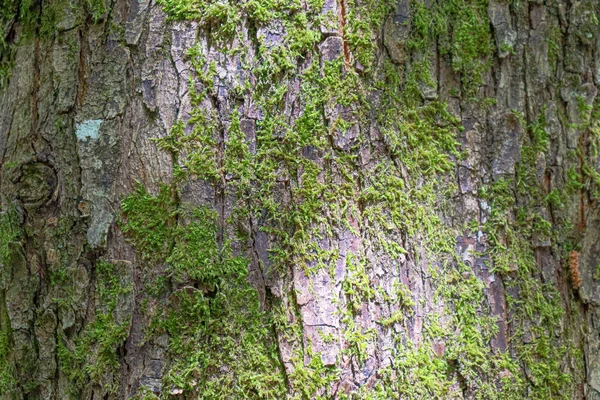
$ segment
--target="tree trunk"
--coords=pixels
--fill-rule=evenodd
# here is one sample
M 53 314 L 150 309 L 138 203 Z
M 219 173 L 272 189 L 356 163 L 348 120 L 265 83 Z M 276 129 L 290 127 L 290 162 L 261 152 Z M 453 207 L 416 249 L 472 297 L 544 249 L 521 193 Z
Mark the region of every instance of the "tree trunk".
M 600 2 L 585 0 L 4 0 L 0 12 L 0 76 L 3 86 L 0 103 L 0 399 L 395 399 L 551 399 L 600 399 L 600 104 L 596 98 L 600 77 Z

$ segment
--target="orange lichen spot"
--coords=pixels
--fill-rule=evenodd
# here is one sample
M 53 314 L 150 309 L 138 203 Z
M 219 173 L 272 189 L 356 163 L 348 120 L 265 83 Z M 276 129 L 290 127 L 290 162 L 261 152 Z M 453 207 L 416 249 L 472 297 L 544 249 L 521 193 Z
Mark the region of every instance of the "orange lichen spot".
M 574 250 L 570 252 L 569 259 L 569 268 L 571 276 L 572 284 L 574 289 L 578 289 L 582 282 L 582 281 L 579 269 L 579 252 Z

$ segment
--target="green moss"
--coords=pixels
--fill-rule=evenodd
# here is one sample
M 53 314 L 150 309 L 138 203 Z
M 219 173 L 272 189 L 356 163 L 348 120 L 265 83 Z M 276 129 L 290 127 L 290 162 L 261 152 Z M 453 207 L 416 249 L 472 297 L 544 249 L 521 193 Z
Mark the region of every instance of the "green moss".
M 6 286 L 11 278 L 12 270 L 12 256 L 11 244 L 18 242 L 22 234 L 19 222 L 19 218 L 17 212 L 14 208 L 0 211 L 0 394 L 14 395 L 18 384 L 15 366 L 11 357 L 11 339 L 12 331 L 11 324 L 5 302 L 5 292 Z
M 104 0 L 84 0 L 86 1 L 85 5 L 88 12 L 91 17 L 93 22 L 96 23 L 100 22 L 105 16 L 107 12 L 107 8 Z
M 250 191 L 252 182 L 256 181 L 255 171 L 253 169 L 253 157 L 250 151 L 247 138 L 245 134 L 240 127 L 240 119 L 236 110 L 231 116 L 231 120 L 228 131 L 228 140 L 224 155 L 224 161 L 223 166 L 230 179 L 235 181 L 235 185 L 238 197 L 244 198 L 244 195 Z
M 239 12 L 239 8 L 227 2 L 208 0 L 210 1 L 180 0 L 160 0 L 159 3 L 170 17 L 176 19 L 192 19 L 197 20 L 201 23 L 203 27 L 215 29 L 215 39 L 224 36 L 231 36 L 235 31 L 236 27 L 240 20 Z
M 558 209 L 567 201 L 570 195 L 568 185 L 563 191 L 556 189 L 545 195 L 536 175 L 536 161 L 539 154 L 548 151 L 548 141 L 542 112 L 540 118 L 530 126 L 522 148 L 521 160 L 516 169 L 516 181 L 506 179 L 497 181 L 482 195 L 490 201 L 492 211 L 484 230 L 489 233 L 493 268 L 504 276 L 504 285 L 512 289 L 508 292 L 507 302 L 512 317 L 510 321 L 513 331 L 511 341 L 523 368 L 527 373 L 526 377 L 518 369 L 519 379 L 510 386 L 519 394 L 528 389 L 530 398 L 556 398 L 572 392 L 575 380 L 582 371 L 565 369 L 563 360 L 575 358 L 578 350 L 573 343 L 562 341 L 557 337 L 570 337 L 564 332 L 561 321 L 566 318 L 560 294 L 553 284 L 540 282 L 537 276 L 538 267 L 532 241 L 541 238 L 557 244 L 564 242 L 570 233 L 568 224 L 556 226 L 542 217 L 537 210 L 547 204 Z M 526 331 L 530 339 L 525 339 Z
M 233 255 L 228 243 L 218 244 L 218 220 L 215 212 L 205 207 L 189 210 L 170 201 L 170 189 L 164 186 L 157 196 L 150 195 L 140 187 L 123 201 L 123 210 L 127 219 L 124 228 L 138 250 L 146 249 L 154 255 L 152 259 L 167 263 L 166 277 L 173 292 L 162 313 L 154 323 L 154 331 L 169 334 L 168 353 L 171 361 L 164 376 L 165 385 L 188 395 L 201 394 L 206 399 L 237 398 L 280 399 L 286 391 L 268 315 L 261 311 L 258 294 L 247 281 L 247 260 Z M 177 224 L 163 224 L 147 230 L 148 218 L 160 212 L 170 217 L 177 216 Z M 174 242 L 170 248 L 161 247 L 155 252 L 158 239 Z
M 0 394 L 4 394 L 8 395 L 13 394 L 17 386 L 17 381 L 15 378 L 15 372 L 14 367 L 11 361 L 11 329 L 9 317 L 5 306 L 4 291 L 0 289 Z
M 21 230 L 19 226 L 17 211 L 13 208 L 9 208 L 8 210 L 0 212 L 0 265 L 3 271 L 10 266 L 6 264 L 10 261 L 10 248 L 9 244 L 18 240 L 21 234 Z
M 345 24 L 344 35 L 349 47 L 351 53 L 357 62 L 368 72 L 372 69 L 376 60 L 376 55 L 378 51 L 377 46 L 376 36 L 389 14 L 396 6 L 397 2 L 393 0 L 372 0 L 362 1 L 350 0 L 345 2 Z
M 458 386 L 480 398 L 514 398 L 552 396 L 569 386 L 567 374 L 560 371 L 557 361 L 567 350 L 540 340 L 544 328 L 550 333 L 561 317 L 555 288 L 540 283 L 533 275 L 536 264 L 530 244 L 532 235 L 551 235 L 552 229 L 539 210 L 531 214 L 521 210 L 527 203 L 558 205 L 566 200 L 564 193 L 546 194 L 539 190 L 532 162 L 549 146 L 543 119 L 531 126 L 518 171 L 518 181 L 497 181 L 484 194 L 493 207 L 488 223 L 480 228 L 490 235 L 492 267 L 523 295 L 509 300 L 511 310 L 517 309 L 514 325 L 540 319 L 542 328 L 534 331 L 533 346 L 518 347 L 519 332 L 512 344 L 523 358 L 494 353 L 489 344 L 499 328 L 490 315 L 484 285 L 456 255 L 456 237 L 465 233 L 444 221 L 452 218 L 451 198 L 456 195 L 455 162 L 464 156 L 455 137 L 464 128 L 443 102 L 423 100 L 422 87 L 436 88 L 430 60 L 435 43 L 460 77 L 462 100 L 472 99 L 483 83 L 494 51 L 485 0 L 435 2 L 411 1 L 412 29 L 408 47 L 415 56 L 402 68 L 380 58 L 377 40 L 384 21 L 396 3 L 384 0 L 346 1 L 344 35 L 350 54 L 324 63 L 318 49 L 321 25 L 337 26 L 339 15 L 319 16 L 323 1 L 310 1 L 306 7 L 298 1 L 254 0 L 245 3 L 183 0 L 163 0 L 162 4 L 171 18 L 196 20 L 220 44 L 222 54 L 240 56 L 241 68 L 256 79 L 253 83 L 235 82 L 235 96 L 250 99 L 261 113 L 252 150 L 242 126 L 241 108 L 219 118 L 199 105 L 215 92 L 217 61 L 208 62 L 201 46 L 196 45 L 187 52 L 196 74 L 189 82 L 195 108 L 188 124 L 178 123 L 167 138 L 156 140 L 159 146 L 173 154 L 176 187 L 189 179 L 203 179 L 219 193 L 235 196 L 234 210 L 224 224 L 204 225 L 215 216 L 207 209 L 188 210 L 176 201 L 176 190 L 155 196 L 139 190 L 123 202 L 126 217 L 139 227 L 124 229 L 142 253 L 156 254 L 167 263 L 167 285 L 179 285 L 163 323 L 156 328 L 171 334 L 170 352 L 178 359 L 170 368 L 167 382 L 190 393 L 204 389 L 211 396 L 242 397 L 241 387 L 249 397 L 282 395 L 287 384 L 296 398 L 318 398 L 339 376 L 337 368 L 326 366 L 302 336 L 301 312 L 283 304 L 295 304 L 292 293 L 267 313 L 256 313 L 254 300 L 244 302 L 248 308 L 238 308 L 235 292 L 245 293 L 245 261 L 231 255 L 227 237 L 220 243 L 219 232 L 238 231 L 238 241 L 252 239 L 247 224 L 260 221 L 261 228 L 270 235 L 272 267 L 283 273 L 300 268 L 311 279 L 317 270 L 333 271 L 340 254 L 318 245 L 343 230 L 374 238 L 372 251 L 380 251 L 393 259 L 407 256 L 424 265 L 445 311 L 424 316 L 422 342 L 409 344 L 400 333 L 392 351 L 393 365 L 376 372 L 381 377 L 374 388 L 361 388 L 347 398 L 444 398 L 452 395 L 451 389 Z M 406 315 L 412 315 L 416 302 L 406 290 L 383 294 L 370 282 L 371 267 L 363 254 L 348 254 L 339 311 L 345 355 L 362 364 L 367 360 L 367 348 L 378 339 L 376 330 L 364 329 L 355 316 L 364 305 L 382 299 L 393 311 L 379 321 L 384 330 L 401 328 Z M 247 376 L 249 365 L 228 358 L 230 354 L 247 356 L 234 314 L 250 315 L 248 326 L 269 345 L 255 351 L 273 356 L 276 344 L 263 328 L 271 324 L 293 351 L 287 383 L 265 372 L 242 384 L 235 378 Z M 252 58 L 232 40 L 237 22 L 244 21 L 253 29 L 278 21 L 285 32 L 279 44 L 267 43 L 265 37 L 256 36 Z M 372 140 L 364 129 L 345 147 L 335 141 L 358 126 L 369 126 L 376 120 L 378 134 L 389 155 L 362 167 L 358 151 Z M 167 247 L 154 246 L 142 220 L 153 224 L 152 211 L 136 211 L 137 205 L 166 208 L 157 243 L 169 243 Z M 292 119 L 287 108 L 292 83 L 299 88 L 294 106 L 300 113 Z M 406 244 L 417 241 L 426 249 L 422 255 Z M 275 392 L 264 389 L 271 379 L 277 382 Z M 233 309 L 223 304 L 221 296 L 232 299 Z M 272 364 L 263 358 L 256 371 Z M 492 100 L 481 101 L 481 107 L 490 108 Z M 199 321 L 196 327 L 186 326 L 185 321 Z M 332 110 L 346 110 L 331 117 Z
M 349 254 L 346 259 L 346 268 L 347 274 L 345 278 L 342 282 L 342 288 L 349 301 L 349 304 L 353 312 L 359 311 L 362 304 L 374 298 L 375 297 L 375 293 L 366 270 L 368 266 L 365 259 L 357 260 L 353 254 Z
M 223 280 L 214 299 L 207 297 L 201 290 L 187 289 L 176 294 L 161 326 L 169 336 L 169 353 L 171 360 L 165 379 L 165 383 L 181 390 L 189 395 L 200 394 L 206 399 L 234 398 L 278 399 L 284 396 L 286 389 L 278 359 L 277 349 L 270 330 L 268 318 L 260 311 L 260 304 L 257 292 L 245 282 L 246 275 L 242 273 L 233 277 L 234 281 Z M 237 266 L 244 268 L 244 263 Z
M 73 340 L 68 340 L 66 336 L 62 337 L 58 344 L 58 357 L 60 370 L 69 378 L 71 392 L 76 395 L 91 382 L 102 387 L 104 392 L 110 394 L 115 394 L 118 388 L 120 375 L 120 361 L 119 350 L 129 335 L 131 324 L 131 315 L 121 321 L 119 308 L 125 298 L 132 295 L 133 287 L 132 282 L 123 279 L 126 271 L 120 270 L 115 264 L 101 260 L 96 263 L 96 275 L 94 316 L 91 322 L 86 325 L 81 334 Z
M 293 370 L 288 377 L 291 391 L 296 394 L 289 397 L 294 400 L 303 400 L 307 399 L 326 400 L 327 396 L 320 394 L 328 387 L 339 379 L 339 372 L 334 366 L 327 366 L 323 364 L 320 354 L 314 352 L 309 342 L 308 347 L 304 348 L 303 351 L 297 351 L 291 361 L 294 366 Z M 309 359 L 308 365 L 304 360 L 305 354 Z
M 322 64 L 313 62 L 301 71 L 296 71 L 297 57 L 306 57 L 307 52 L 318 59 L 314 46 L 319 21 L 311 9 L 305 10 L 274 6 L 273 11 L 290 33 L 281 46 L 270 47 L 259 44 L 259 61 L 251 69 L 257 80 L 252 95 L 246 87 L 244 96 L 251 95 L 263 112 L 265 117 L 258 123 L 255 153 L 251 155 L 236 112 L 231 113 L 222 161 L 218 158 L 219 132 L 213 117 L 200 109 L 190 123 L 192 134 L 185 134 L 183 125 L 176 126 L 169 137 L 158 144 L 175 155 L 176 167 L 185 166 L 178 178 L 196 177 L 207 180 L 219 188 L 228 177 L 226 188 L 234 189 L 239 200 L 237 216 L 259 215 L 270 222 L 264 229 L 275 237 L 271 257 L 274 266 L 284 271 L 292 264 L 301 266 L 309 275 L 315 269 L 332 267 L 339 255 L 320 249 L 313 238 L 333 235 L 332 230 L 339 227 L 354 230 L 347 222 L 348 215 L 365 218 L 370 232 L 380 238 L 381 248 L 393 257 L 408 253 L 401 244 L 387 239 L 385 235 L 397 229 L 414 237 L 423 231 L 424 242 L 436 253 L 453 251 L 454 243 L 439 218 L 431 212 L 454 187 L 451 178 L 439 180 L 438 175 L 448 173 L 454 169 L 453 158 L 461 157 L 455 135 L 460 126 L 442 103 L 421 104 L 420 97 L 408 95 L 402 89 L 405 78 L 397 67 L 386 63 L 386 73 L 381 80 L 372 74 L 375 49 L 371 38 L 376 36 L 392 4 L 374 1 L 368 4 L 370 13 L 361 12 L 355 3 L 350 2 L 347 11 L 347 40 L 356 60 L 370 72 L 363 78 L 353 69 L 347 70 L 343 58 Z M 284 310 L 275 314 L 277 331 L 288 338 L 294 349 L 293 368 L 288 378 L 290 387 L 301 398 L 313 398 L 337 377 L 336 369 L 323 366 L 320 357 L 308 347 L 301 346 L 303 340 L 298 321 L 290 323 Z M 349 344 L 347 352 L 361 362 L 365 362 L 367 346 L 378 338 L 375 330 L 364 330 L 356 323 L 354 314 L 364 303 L 372 300 L 376 293 L 369 281 L 366 260 L 350 255 L 347 260 L 349 273 L 343 286 L 348 308 L 341 310 L 345 341 Z M 330 147 L 332 137 L 348 131 L 358 121 L 374 117 L 381 125 L 386 144 L 395 161 L 356 175 L 356 157 L 353 153 L 363 139 L 362 134 L 349 152 Z M 295 77 L 301 80 L 299 99 L 303 111 L 292 123 L 284 115 L 287 82 Z M 196 82 L 202 85 L 205 94 L 211 93 L 214 82 L 200 49 L 196 48 L 189 53 L 196 61 Z M 401 323 L 403 313 L 410 314 L 414 303 L 406 292 L 389 294 L 390 302 L 401 302 L 399 310 L 382 321 L 385 327 Z M 471 345 L 465 338 L 463 347 L 468 350 L 463 369 L 467 372 L 486 352 L 484 338 Z M 206 350 L 201 353 L 204 368 L 197 372 L 195 361 L 187 360 L 178 367 L 182 374 L 202 374 L 214 361 Z M 335 165 L 339 179 L 304 155 L 307 147 L 322 153 L 325 159 Z M 326 111 L 337 105 L 356 109 L 349 118 L 326 119 Z M 444 376 L 447 382 L 441 387 L 449 387 L 447 361 L 422 366 L 433 370 L 432 376 Z M 288 180 L 292 201 L 284 202 L 275 193 L 282 176 Z M 422 350 L 410 348 L 399 342 L 398 353 L 418 357 Z M 434 390 L 435 382 L 426 382 L 421 393 L 443 393 Z M 380 97 L 383 105 L 373 110 L 370 106 L 373 96 Z M 429 75 L 428 68 L 422 68 L 418 80 Z M 268 20 L 268 14 L 257 13 L 262 23 Z M 364 208 L 360 212 L 354 202 L 357 197 Z M 239 9 L 231 14 L 245 14 L 247 10 Z M 180 2 L 170 5 L 182 9 Z M 228 32 L 221 32 L 222 38 L 226 39 Z M 407 175 L 397 166 L 402 164 Z M 359 179 L 363 188 L 356 188 Z M 478 283 L 473 290 L 482 290 Z M 195 18 L 207 21 L 198 14 Z
M 171 250 L 173 238 L 171 226 L 174 226 L 178 211 L 174 207 L 175 201 L 174 194 L 171 188 L 165 185 L 161 186 L 158 196 L 154 196 L 147 192 L 144 186 L 138 184 L 134 193 L 123 200 L 121 208 L 127 218 L 125 223 L 121 223 L 121 228 L 144 258 L 150 261 L 155 261 L 164 257 Z
M 39 5 L 31 0 L 23 0 L 19 1 L 9 0 L 2 0 L 0 3 L 0 89 L 4 89 L 11 75 L 14 60 L 15 44 L 10 39 L 13 35 L 16 24 L 22 25 L 21 40 L 28 40 L 35 31 L 38 21 L 39 9 Z

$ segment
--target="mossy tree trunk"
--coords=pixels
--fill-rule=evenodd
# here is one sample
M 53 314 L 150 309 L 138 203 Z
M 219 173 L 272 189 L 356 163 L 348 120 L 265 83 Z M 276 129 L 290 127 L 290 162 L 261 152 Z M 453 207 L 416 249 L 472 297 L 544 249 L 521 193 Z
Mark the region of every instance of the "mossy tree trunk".
M 0 160 L 0 399 L 198 398 L 213 399 L 572 398 L 600 399 L 600 124 L 597 91 L 600 80 L 600 2 L 585 0 L 3 0 L 0 11 Z

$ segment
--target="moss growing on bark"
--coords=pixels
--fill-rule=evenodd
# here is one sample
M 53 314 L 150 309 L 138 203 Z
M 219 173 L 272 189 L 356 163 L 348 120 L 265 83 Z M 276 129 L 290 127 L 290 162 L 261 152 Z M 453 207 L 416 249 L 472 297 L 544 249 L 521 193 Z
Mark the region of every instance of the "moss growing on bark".
M 216 212 L 206 207 L 189 208 L 174 201 L 171 187 L 163 186 L 156 197 L 141 187 L 123 200 L 124 221 L 123 229 L 139 251 L 146 255 L 143 260 L 166 263 L 164 278 L 171 294 L 163 305 L 163 311 L 156 315 L 152 326 L 153 334 L 167 333 L 169 338 L 168 353 L 170 361 L 165 371 L 164 384 L 167 389 L 163 395 L 184 393 L 188 396 L 201 395 L 206 399 L 235 398 L 280 399 L 286 391 L 269 316 L 261 310 L 258 294 L 247 281 L 247 259 L 233 255 L 229 243 L 220 243 L 218 239 L 219 224 Z
M 10 323 L 5 306 L 4 291 L 0 290 L 0 395 L 8 395 L 13 393 L 17 383 L 12 364 L 10 361 L 11 345 L 11 330 Z
M 516 394 L 526 394 L 532 398 L 557 398 L 566 393 L 573 393 L 576 380 L 581 378 L 583 372 L 580 365 L 570 366 L 566 363 L 580 356 L 581 351 L 576 344 L 560 339 L 567 336 L 571 327 L 563 321 L 571 317 L 565 315 L 563 302 L 556 283 L 542 281 L 536 259 L 536 250 L 546 245 L 561 254 L 563 259 L 567 259 L 567 253 L 561 244 L 567 242 L 572 233 L 572 225 L 562 220 L 549 221 L 543 216 L 547 206 L 554 207 L 556 213 L 568 198 L 574 194 L 568 184 L 561 190 L 555 189 L 546 194 L 536 174 L 536 162 L 540 154 L 547 152 L 549 143 L 545 127 L 544 109 L 539 118 L 528 127 L 521 153 L 521 160 L 516 167 L 516 180 L 502 179 L 495 182 L 483 193 L 483 198 L 490 200 L 491 214 L 485 225 L 485 231 L 489 233 L 492 268 L 503 277 L 505 286 L 509 288 L 507 299 L 511 328 L 511 342 L 519 361 L 512 361 L 513 368 L 519 366 L 521 376 L 512 387 Z
M 17 383 L 13 364 L 10 359 L 11 355 L 11 338 L 12 330 L 9 317 L 5 303 L 5 295 L 6 283 L 12 273 L 11 256 L 11 243 L 17 242 L 21 234 L 16 210 L 10 208 L 7 210 L 0 211 L 0 394 L 9 394 L 13 393 Z
M 383 328 L 401 331 L 391 351 L 393 363 L 376 371 L 381 377 L 374 387 L 362 387 L 344 397 L 385 398 L 400 395 L 409 398 L 444 398 L 461 390 L 469 395 L 490 398 L 554 397 L 571 387 L 570 371 L 562 372 L 559 360 L 570 349 L 546 339 L 544 334 L 553 333 L 560 319 L 557 291 L 532 275 L 536 264 L 528 241 L 532 233 L 549 234 L 548 222 L 540 214 L 524 215 L 515 208 L 514 183 L 500 180 L 493 187 L 492 216 L 481 229 L 491 237 L 492 270 L 500 274 L 518 273 L 512 283 L 523 296 L 510 299 L 509 308 L 521 310 L 514 316 L 514 347 L 522 357 L 519 361 L 492 349 L 489 343 L 498 332 L 497 322 L 491 317 L 484 284 L 456 254 L 456 236 L 467 234 L 468 228 L 450 226 L 448 206 L 456 193 L 455 162 L 463 157 L 456 136 L 463 126 L 440 99 L 431 61 L 436 47 L 460 79 L 462 100 L 473 100 L 490 66 L 494 49 L 485 1 L 441 2 L 411 1 L 412 23 L 408 48 L 415 54 L 405 65 L 397 66 L 382 57 L 379 42 L 381 27 L 396 2 L 383 1 L 346 1 L 340 15 L 320 14 L 323 2 L 283 2 L 270 0 L 243 2 L 161 1 L 171 18 L 196 20 L 227 57 L 239 57 L 240 81 L 233 83 L 235 96 L 251 99 L 260 111 L 255 133 L 242 130 L 242 106 L 216 116 L 202 102 L 215 101 L 223 84 L 217 80 L 221 59 L 208 60 L 210 55 L 200 42 L 187 52 L 196 73 L 190 84 L 194 109 L 190 120 L 178 123 L 167 137 L 156 142 L 175 156 L 175 187 L 188 180 L 202 179 L 221 195 L 235 197 L 234 209 L 226 225 L 241 225 L 261 220 L 261 229 L 271 237 L 270 260 L 279 273 L 304 272 L 310 279 L 322 270 L 333 271 L 340 255 L 320 245 L 345 230 L 375 239 L 373 249 L 395 260 L 410 256 L 411 263 L 422 263 L 443 310 L 423 316 L 424 333 L 417 343 L 405 337 L 406 319 L 421 300 L 405 293 L 387 294 L 386 304 L 403 304 L 382 321 Z M 200 286 L 177 293 L 176 302 L 191 320 L 203 320 L 212 303 L 205 297 L 221 274 L 243 277 L 227 250 L 212 248 L 213 231 L 196 226 L 194 212 L 185 214 L 189 224 L 160 227 L 179 232 L 180 241 L 167 234 L 171 249 L 164 254 L 172 282 L 200 281 Z M 356 363 L 357 369 L 366 368 L 369 347 L 378 341 L 379 330 L 365 329 L 357 322 L 361 309 L 382 294 L 368 276 L 373 272 L 363 252 L 348 255 L 339 306 L 340 335 L 322 334 L 325 342 L 344 341 L 343 354 Z M 276 329 L 293 351 L 288 384 L 296 398 L 326 398 L 330 384 L 340 377 L 337 367 L 325 365 L 310 340 L 304 341 L 301 312 L 279 307 L 272 312 Z M 210 331 L 180 329 L 183 321 L 173 313 L 162 328 L 174 338 L 173 354 L 195 354 L 172 367 L 186 379 L 167 378 L 181 390 L 193 392 L 202 384 L 195 377 L 204 377 L 209 393 L 217 393 L 211 382 L 231 383 L 229 371 L 208 376 L 222 360 L 215 358 L 210 342 L 194 347 L 192 338 L 212 336 Z M 531 163 L 548 142 L 542 127 L 530 127 L 531 144 L 525 147 L 517 189 L 522 196 L 535 186 Z M 257 29 L 274 23 L 286 33 L 270 41 L 260 34 L 252 38 L 253 52 L 234 46 L 239 22 Z M 319 47 L 325 40 L 321 27 L 342 24 L 341 46 L 332 55 Z M 542 321 L 531 345 L 520 346 L 520 323 Z M 382 143 L 388 156 L 362 164 L 364 153 Z M 128 234 L 144 249 L 147 245 L 143 230 L 129 229 Z M 187 253 L 199 241 L 211 243 L 208 249 L 196 249 L 199 259 Z M 236 332 L 224 330 L 214 337 L 237 340 Z M 504 225 L 502 219 L 513 213 L 526 221 L 513 220 Z M 124 205 L 135 224 L 137 216 L 126 201 Z M 535 206 L 545 198 L 532 190 Z M 198 267 L 209 263 L 211 276 Z M 503 243 L 499 236 L 509 234 L 511 243 Z M 247 365 L 235 365 L 243 377 Z M 295 115 L 286 107 L 293 98 Z M 494 106 L 492 101 L 482 101 L 482 108 Z M 248 229 L 238 239 L 248 239 Z M 413 248 L 416 240 L 424 251 Z M 282 301 L 296 302 L 292 295 Z
M 120 348 L 128 337 L 131 324 L 131 314 L 124 310 L 125 305 L 133 294 L 133 285 L 130 274 L 122 265 L 101 260 L 95 264 L 94 317 L 83 329 L 82 333 L 73 340 L 67 340 L 66 336 L 61 337 L 58 343 L 58 359 L 61 369 L 69 379 L 71 393 L 76 396 L 81 395 L 81 391 L 91 383 L 102 388 L 102 392 L 109 396 L 115 394 L 119 386 L 120 370 Z

